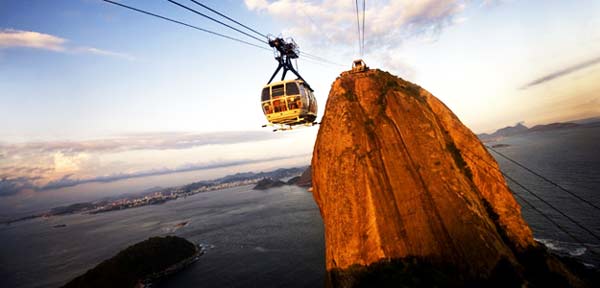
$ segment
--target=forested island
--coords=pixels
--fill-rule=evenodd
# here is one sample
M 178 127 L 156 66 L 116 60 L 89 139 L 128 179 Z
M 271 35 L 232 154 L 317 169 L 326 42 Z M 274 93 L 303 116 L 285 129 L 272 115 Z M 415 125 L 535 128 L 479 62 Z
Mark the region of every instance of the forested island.
M 120 252 L 115 256 L 105 261 L 69 282 L 62 287 L 68 288 L 83 287 L 146 287 L 161 278 L 179 271 L 196 261 L 203 252 L 199 247 L 183 238 L 172 236 L 164 237 L 153 237 L 133 245 Z

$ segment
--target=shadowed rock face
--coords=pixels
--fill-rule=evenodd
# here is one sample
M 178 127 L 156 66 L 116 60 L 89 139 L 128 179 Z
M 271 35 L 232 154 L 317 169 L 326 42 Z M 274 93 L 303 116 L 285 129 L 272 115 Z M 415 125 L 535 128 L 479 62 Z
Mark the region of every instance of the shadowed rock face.
M 351 74 L 344 73 L 333 83 L 314 149 L 312 163 L 313 194 L 322 214 L 325 228 L 326 254 L 326 266 L 331 284 L 342 286 L 357 286 L 356 271 L 369 274 L 372 269 L 402 271 L 416 275 L 420 269 L 425 269 L 424 276 L 439 271 L 451 272 L 453 279 L 446 279 L 441 282 L 460 285 L 478 280 L 520 274 L 520 255 L 536 247 L 530 228 L 521 217 L 520 208 L 506 184 L 495 161 L 476 137 L 442 102 L 420 87 L 379 70 L 372 70 L 365 73 Z M 404 268 L 396 269 L 387 266 L 397 262 Z M 418 269 L 409 263 L 418 263 Z

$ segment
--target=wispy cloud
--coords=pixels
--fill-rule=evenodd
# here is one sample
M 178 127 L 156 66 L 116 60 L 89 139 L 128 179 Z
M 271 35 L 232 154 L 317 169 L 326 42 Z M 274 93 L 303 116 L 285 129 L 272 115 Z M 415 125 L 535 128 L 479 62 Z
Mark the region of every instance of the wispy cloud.
M 552 73 L 546 75 L 536 79 L 528 83 L 521 87 L 522 90 L 554 80 L 561 77 L 600 63 L 600 56 L 595 58 L 591 59 L 585 61 L 562 69 Z
M 80 47 L 73 50 L 76 52 L 84 53 L 88 53 L 103 56 L 107 56 L 120 58 L 131 61 L 135 60 L 135 57 L 132 56 L 127 54 L 121 53 L 90 47 Z
M 0 29 L 0 49 L 5 48 L 26 48 L 47 50 L 57 52 L 86 53 L 104 56 L 116 57 L 128 60 L 136 60 L 133 56 L 122 53 L 110 51 L 92 47 L 70 46 L 68 40 L 57 36 L 33 31 L 27 31 L 11 29 Z

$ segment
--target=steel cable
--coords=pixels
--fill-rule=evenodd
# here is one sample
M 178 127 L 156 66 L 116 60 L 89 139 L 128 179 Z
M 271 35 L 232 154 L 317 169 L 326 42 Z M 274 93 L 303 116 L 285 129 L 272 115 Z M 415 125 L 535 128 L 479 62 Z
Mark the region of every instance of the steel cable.
M 212 21 L 220 24 L 231 29 L 256 40 L 263 43 L 268 44 L 266 40 L 257 37 L 249 34 L 234 27 L 205 14 L 187 6 L 173 0 L 166 0 L 169 2 L 187 10 L 201 16 L 206 18 Z
M 211 8 L 206 5 L 199 2 L 195 0 L 189 0 L 196 4 L 208 10 L 225 18 L 253 32 L 262 37 L 263 37 L 267 38 L 268 36 L 267 35 L 247 26 L 228 16 L 216 10 Z
M 585 203 L 599 210 L 600 210 L 600 207 L 581 197 L 563 187 L 557 183 L 551 180 L 536 172 L 522 164 L 512 159 L 504 154 L 489 146 L 486 146 L 488 149 L 494 152 L 500 156 L 515 164 L 536 176 L 551 184 L 567 193 Z
M 194 29 L 207 33 L 227 39 L 248 45 L 259 48 L 264 50 L 271 51 L 271 49 L 239 39 L 223 34 L 206 29 L 196 26 L 180 21 L 176 20 L 157 14 L 143 10 L 110 0 L 102 0 L 105 2 L 125 8 L 134 11 L 161 19 L 167 21 L 185 26 Z

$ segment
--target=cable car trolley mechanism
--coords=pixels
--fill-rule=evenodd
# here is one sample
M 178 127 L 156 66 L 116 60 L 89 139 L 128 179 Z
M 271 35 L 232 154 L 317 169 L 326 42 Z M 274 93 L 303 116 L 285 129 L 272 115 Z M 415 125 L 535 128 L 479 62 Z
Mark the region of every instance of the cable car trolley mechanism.
M 264 115 L 269 123 L 262 127 L 273 126 L 278 127 L 273 131 L 284 130 L 290 130 L 295 126 L 299 125 L 310 126 L 317 124 L 315 120 L 317 116 L 317 103 L 313 93 L 313 90 L 293 66 L 291 60 L 299 58 L 299 50 L 297 45 L 291 38 L 285 39 L 278 37 L 273 38 L 269 37 L 268 43 L 274 50 L 275 58 L 278 62 L 278 66 L 266 85 L 264 86 L 261 96 L 261 103 Z M 285 80 L 285 76 L 289 70 L 298 78 L 294 80 Z M 276 82 L 272 81 L 283 68 L 281 80 Z

